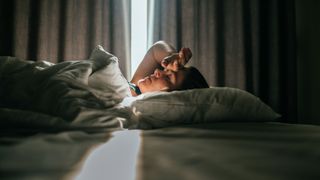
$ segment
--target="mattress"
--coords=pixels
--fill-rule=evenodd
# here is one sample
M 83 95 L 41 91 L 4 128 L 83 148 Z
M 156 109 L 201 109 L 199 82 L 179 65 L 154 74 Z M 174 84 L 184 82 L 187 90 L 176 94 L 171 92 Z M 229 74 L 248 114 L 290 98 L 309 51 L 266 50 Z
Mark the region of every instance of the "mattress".
M 234 179 L 257 179 L 262 180 L 273 179 L 319 179 L 320 175 L 318 165 L 320 158 L 320 127 L 308 125 L 299 125 L 279 123 L 218 123 L 216 124 L 206 124 L 162 129 L 151 131 L 147 131 L 142 133 L 143 140 L 141 160 L 141 179 L 223 179 L 227 180 Z
M 76 130 L 51 133 L 41 133 L 25 136 L 25 132 L 19 135 L 2 134 L 0 149 L 0 165 L 1 179 L 220 179 L 224 180 L 235 179 L 316 179 L 320 178 L 318 165 L 320 158 L 320 127 L 312 125 L 277 123 L 209 123 L 178 126 L 149 130 L 118 130 L 114 131 L 96 130 L 89 132 Z

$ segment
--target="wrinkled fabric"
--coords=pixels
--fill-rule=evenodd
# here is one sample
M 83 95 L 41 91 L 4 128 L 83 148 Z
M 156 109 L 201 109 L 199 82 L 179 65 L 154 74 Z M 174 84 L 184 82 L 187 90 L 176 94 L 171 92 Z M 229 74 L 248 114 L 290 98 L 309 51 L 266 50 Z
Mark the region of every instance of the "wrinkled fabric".
M 97 47 L 93 52 L 90 59 L 81 61 L 70 61 L 57 64 L 48 63 L 44 61 L 40 62 L 23 61 L 13 57 L 1 57 L 0 62 L 0 71 L 1 85 L 0 94 L 2 107 L 39 112 L 45 114 L 60 118 L 75 125 L 95 125 L 111 127 L 118 127 L 122 126 L 125 119 L 118 115 L 114 115 L 116 106 L 125 96 L 129 96 L 130 92 L 127 82 L 122 75 L 118 66 L 118 59 L 114 56 L 104 51 L 101 47 Z

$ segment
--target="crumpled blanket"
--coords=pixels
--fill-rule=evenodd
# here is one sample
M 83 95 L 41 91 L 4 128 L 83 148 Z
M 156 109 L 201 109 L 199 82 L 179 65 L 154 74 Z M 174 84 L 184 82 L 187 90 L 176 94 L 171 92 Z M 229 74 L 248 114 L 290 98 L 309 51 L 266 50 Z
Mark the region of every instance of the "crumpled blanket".
M 0 112 L 1 124 L 14 124 L 14 122 L 21 122 L 25 119 L 32 119 L 30 116 L 38 120 L 28 122 L 36 122 L 45 121 L 51 125 L 56 123 L 77 126 L 120 127 L 124 127 L 130 112 L 122 109 L 117 106 L 122 99 L 130 94 L 128 84 L 126 80 L 122 75 L 118 65 L 118 59 L 111 54 L 104 51 L 102 47 L 98 46 L 92 53 L 89 60 L 75 61 L 70 61 L 54 64 L 44 61 L 38 62 L 26 61 L 20 60 L 14 57 L 0 57 Z M 52 117 L 51 121 L 48 117 Z

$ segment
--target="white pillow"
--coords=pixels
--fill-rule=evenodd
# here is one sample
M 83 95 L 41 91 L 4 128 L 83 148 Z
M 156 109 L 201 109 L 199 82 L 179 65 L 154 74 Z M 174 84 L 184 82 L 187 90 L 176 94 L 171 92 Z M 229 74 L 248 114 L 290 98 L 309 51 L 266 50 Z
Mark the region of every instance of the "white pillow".
M 123 99 L 124 97 L 131 96 L 131 94 L 127 79 L 124 77 L 119 67 L 118 61 L 117 57 L 105 51 L 102 46 L 98 45 L 92 52 L 89 59 L 94 61 L 96 66 L 99 67 L 103 67 L 103 69 L 96 70 L 96 72 L 91 75 L 90 75 L 88 83 L 89 86 L 97 90 L 100 90 L 106 92 L 110 92 L 114 94 L 112 95 L 118 99 Z M 101 63 L 107 63 L 107 65 L 105 66 L 98 64 Z
M 197 89 L 183 91 L 165 92 L 158 92 L 143 94 L 130 100 L 129 107 L 131 107 L 138 122 L 138 128 L 143 128 L 164 127 L 170 125 L 181 123 L 196 123 L 226 121 L 273 121 L 280 117 L 280 115 L 276 113 L 267 105 L 255 96 L 245 91 L 236 88 L 218 87 L 213 88 Z

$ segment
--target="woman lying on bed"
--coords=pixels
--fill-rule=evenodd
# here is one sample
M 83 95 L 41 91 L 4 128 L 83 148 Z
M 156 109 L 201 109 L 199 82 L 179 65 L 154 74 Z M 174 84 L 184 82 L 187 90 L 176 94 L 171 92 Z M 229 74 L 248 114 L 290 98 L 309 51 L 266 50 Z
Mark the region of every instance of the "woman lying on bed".
M 200 72 L 194 67 L 186 67 L 185 64 L 189 61 L 192 56 L 192 54 L 189 48 L 183 48 L 177 53 L 175 49 L 170 45 L 163 41 L 159 41 L 152 46 L 147 52 L 142 61 L 138 67 L 130 83 L 129 82 L 131 93 L 134 97 L 142 93 L 156 91 L 167 91 L 180 90 L 200 88 L 207 88 L 208 84 Z

